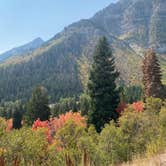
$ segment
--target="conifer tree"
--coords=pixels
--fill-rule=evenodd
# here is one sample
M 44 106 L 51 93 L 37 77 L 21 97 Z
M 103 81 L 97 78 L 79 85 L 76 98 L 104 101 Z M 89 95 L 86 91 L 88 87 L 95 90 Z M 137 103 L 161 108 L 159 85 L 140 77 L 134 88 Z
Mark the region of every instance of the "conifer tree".
M 119 74 L 115 69 L 114 60 L 112 53 L 106 38 L 102 37 L 99 41 L 96 47 L 96 49 L 94 53 L 94 61 L 92 65 L 92 68 L 90 72 L 90 76 L 88 86 L 88 91 L 92 101 L 92 110 L 89 115 L 88 122 L 94 125 L 97 131 L 100 132 L 102 128 L 103 128 L 105 123 L 109 123 L 110 120 L 116 120 L 118 117 L 118 113 L 116 112 L 117 104 L 118 106 L 120 100 L 119 96 L 119 92 L 116 87 L 116 83 L 115 82 Z
M 48 98 L 45 87 L 39 86 L 35 88 L 32 94 L 32 96 L 27 105 L 27 110 L 26 115 L 25 117 L 28 124 L 32 124 L 35 120 L 39 118 L 42 121 L 48 120 L 50 115 L 50 109 L 48 103 Z
M 20 101 L 16 101 L 16 105 L 14 109 L 14 111 L 12 116 L 13 122 L 13 128 L 16 129 L 20 129 L 22 127 L 22 123 L 20 122 L 22 122 L 23 110 L 22 106 Z
M 162 77 L 160 65 L 155 53 L 152 49 L 150 49 L 145 53 L 145 57 L 144 57 L 142 69 L 143 71 L 143 77 L 144 91 L 145 97 L 152 97 L 161 98 L 162 96 L 162 91 L 163 85 L 162 87 L 161 77 Z

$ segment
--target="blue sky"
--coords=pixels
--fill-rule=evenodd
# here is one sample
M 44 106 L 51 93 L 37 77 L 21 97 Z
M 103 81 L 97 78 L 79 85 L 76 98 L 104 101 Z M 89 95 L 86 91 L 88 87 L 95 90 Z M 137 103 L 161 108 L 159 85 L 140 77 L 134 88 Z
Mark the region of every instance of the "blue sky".
M 1 53 L 14 47 L 27 43 L 35 38 L 40 37 L 47 40 L 52 37 L 58 32 L 62 30 L 66 26 L 81 19 L 89 18 L 95 14 L 98 11 L 109 5 L 109 4 L 118 0 L 0 0 L 0 53 Z

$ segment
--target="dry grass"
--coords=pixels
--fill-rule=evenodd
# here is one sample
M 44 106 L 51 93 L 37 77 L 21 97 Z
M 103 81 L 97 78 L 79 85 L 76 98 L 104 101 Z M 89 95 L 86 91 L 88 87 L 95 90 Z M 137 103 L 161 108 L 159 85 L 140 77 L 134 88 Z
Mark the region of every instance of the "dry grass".
M 120 165 L 123 166 L 166 166 L 166 154 L 160 154 L 162 155 L 158 155 L 154 157 L 147 159 L 141 159 L 133 160 L 135 161 L 128 163 Z

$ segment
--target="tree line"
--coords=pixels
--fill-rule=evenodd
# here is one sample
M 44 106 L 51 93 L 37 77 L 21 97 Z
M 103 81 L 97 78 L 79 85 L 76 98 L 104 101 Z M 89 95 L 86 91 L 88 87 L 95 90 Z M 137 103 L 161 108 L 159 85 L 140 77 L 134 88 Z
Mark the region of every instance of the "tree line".
M 94 58 L 90 73 L 89 80 L 86 91 L 80 97 L 76 96 L 71 98 L 62 99 L 58 102 L 49 106 L 49 98 L 47 93 L 47 89 L 42 86 L 39 86 L 35 88 L 30 99 L 28 103 L 23 106 L 21 105 L 20 101 L 16 101 L 15 103 L 5 102 L 1 104 L 0 115 L 8 119 L 13 117 L 13 122 L 14 128 L 20 128 L 23 119 L 27 124 L 32 125 L 35 120 L 39 118 L 41 120 L 48 120 L 51 116 L 54 117 L 71 110 L 74 112 L 81 111 L 81 115 L 87 116 L 89 124 L 93 124 L 98 132 L 100 132 L 106 123 L 110 122 L 112 119 L 116 122 L 119 116 L 116 109 L 120 103 L 132 103 L 136 101 L 143 100 L 148 97 L 156 97 L 164 99 L 166 95 L 164 89 L 164 85 L 162 85 L 161 78 L 162 75 L 159 63 L 154 51 L 152 49 L 147 51 L 143 60 L 143 64 L 142 68 L 143 72 L 143 88 L 138 86 L 128 87 L 118 87 L 116 83 L 119 73 L 116 69 L 113 55 L 107 39 L 104 37 L 99 40 L 94 53 Z

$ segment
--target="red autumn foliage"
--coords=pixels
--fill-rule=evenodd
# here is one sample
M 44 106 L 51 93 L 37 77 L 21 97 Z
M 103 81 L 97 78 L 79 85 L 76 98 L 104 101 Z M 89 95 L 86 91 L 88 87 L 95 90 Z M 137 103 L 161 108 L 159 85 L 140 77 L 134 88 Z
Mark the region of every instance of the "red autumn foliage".
M 86 122 L 84 117 L 82 117 L 80 113 L 76 112 L 78 113 L 67 112 L 66 114 L 63 114 L 58 117 L 60 118 L 52 118 L 48 121 L 40 121 L 40 119 L 37 119 L 34 123 L 32 127 L 32 130 L 37 130 L 39 128 L 46 128 L 46 133 L 47 139 L 49 143 L 52 143 L 54 134 L 58 131 L 58 129 L 62 128 L 68 121 L 72 120 L 76 125 L 84 127 L 86 126 Z
M 63 114 L 58 117 L 60 118 L 54 118 L 50 119 L 50 122 L 55 131 L 56 131 L 64 126 L 68 121 L 72 120 L 76 125 L 84 127 L 86 126 L 85 118 L 81 116 L 81 114 L 77 112 L 77 113 L 68 112 L 65 114 Z
M 141 101 L 137 102 L 135 102 L 132 104 L 132 108 L 137 112 L 142 112 L 144 109 L 144 103 Z
M 32 127 L 32 131 L 33 129 L 34 131 L 40 128 L 45 128 L 46 130 L 45 134 L 46 134 L 47 141 L 50 143 L 52 143 L 53 137 L 52 138 L 49 126 L 49 121 L 42 121 L 39 119 L 37 119 L 34 123 Z
M 48 128 L 48 121 L 40 121 L 40 119 L 37 119 L 34 123 L 32 127 L 32 130 L 35 130 L 39 128 Z
M 120 115 L 123 111 L 124 113 L 124 111 L 127 107 L 127 104 L 125 102 L 121 102 L 121 104 L 120 102 L 116 110 Z

